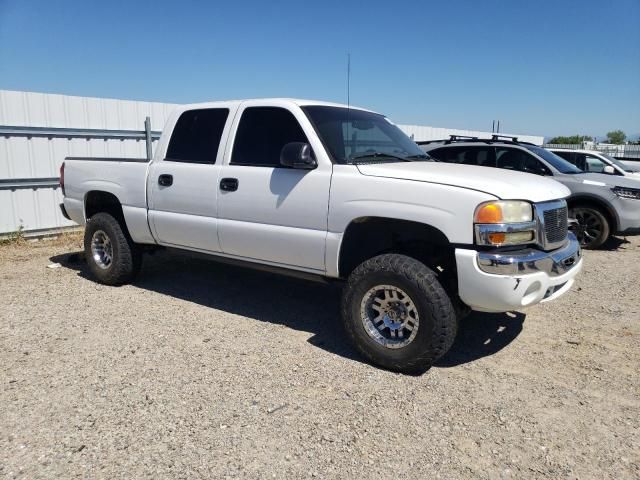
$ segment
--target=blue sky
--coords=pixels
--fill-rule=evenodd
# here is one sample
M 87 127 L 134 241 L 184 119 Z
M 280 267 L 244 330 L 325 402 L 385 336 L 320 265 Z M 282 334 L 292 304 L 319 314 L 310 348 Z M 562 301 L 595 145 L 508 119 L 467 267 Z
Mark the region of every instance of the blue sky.
M 208 100 L 273 96 L 301 97 L 346 102 L 346 53 L 352 56 L 351 102 L 383 112 L 397 122 L 449 127 L 490 130 L 492 119 L 500 119 L 503 131 L 548 135 L 580 133 L 602 135 L 613 128 L 640 134 L 640 0 L 462 0 L 337 2 L 277 1 L 254 2 L 232 1 L 76 1 L 0 0 L 0 88 L 90 96 L 185 103 Z

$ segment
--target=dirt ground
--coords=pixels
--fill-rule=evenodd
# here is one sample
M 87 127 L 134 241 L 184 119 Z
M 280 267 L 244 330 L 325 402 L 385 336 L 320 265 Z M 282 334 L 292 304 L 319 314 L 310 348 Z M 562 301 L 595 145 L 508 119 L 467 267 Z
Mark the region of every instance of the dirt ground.
M 427 373 L 416 377 L 389 373 L 362 362 L 346 341 L 338 316 L 339 289 L 164 252 L 147 258 L 136 284 L 117 288 L 98 285 L 89 279 L 77 236 L 0 248 L 0 478 L 331 478 L 440 478 L 444 479 L 549 478 L 639 479 L 640 469 L 640 237 L 614 242 L 607 251 L 585 252 L 585 268 L 573 290 L 559 300 L 516 313 L 493 315 L 475 313 L 465 320 L 452 351 Z

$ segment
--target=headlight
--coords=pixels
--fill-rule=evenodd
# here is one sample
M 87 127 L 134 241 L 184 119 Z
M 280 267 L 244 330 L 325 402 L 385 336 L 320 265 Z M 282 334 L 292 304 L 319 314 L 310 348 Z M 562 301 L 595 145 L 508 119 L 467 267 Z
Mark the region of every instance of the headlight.
M 532 206 L 529 202 L 521 201 L 494 201 L 481 204 L 476 208 L 474 222 L 480 224 L 516 223 L 525 222 L 533 221 L 533 211 Z
M 476 243 L 480 245 L 497 246 L 526 244 L 534 242 L 537 229 L 537 223 L 533 218 L 533 208 L 529 202 L 521 201 L 494 201 L 481 204 L 477 207 L 474 216 Z
M 617 186 L 611 189 L 618 197 L 623 198 L 640 200 L 640 189 L 633 188 L 627 187 Z

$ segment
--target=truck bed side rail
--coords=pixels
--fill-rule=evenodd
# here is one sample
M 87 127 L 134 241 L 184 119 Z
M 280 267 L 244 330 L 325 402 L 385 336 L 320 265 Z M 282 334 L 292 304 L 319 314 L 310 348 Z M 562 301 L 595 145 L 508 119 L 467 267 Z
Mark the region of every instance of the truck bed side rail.
M 151 161 L 146 158 L 117 157 L 65 157 L 65 161 L 102 161 L 119 162 L 142 163 L 147 163 Z

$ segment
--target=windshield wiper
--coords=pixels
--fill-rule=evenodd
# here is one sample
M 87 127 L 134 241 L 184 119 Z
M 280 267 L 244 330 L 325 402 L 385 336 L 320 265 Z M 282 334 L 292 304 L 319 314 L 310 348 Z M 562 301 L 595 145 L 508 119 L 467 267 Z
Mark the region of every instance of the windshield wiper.
M 424 154 L 416 154 L 414 155 L 410 155 L 404 158 L 409 159 L 425 159 L 430 161 L 434 159 L 428 155 Z
M 392 154 L 380 152 L 371 152 L 359 155 L 351 156 L 350 160 L 355 163 L 359 160 L 370 158 L 383 158 L 383 157 L 409 162 L 413 160 Z

